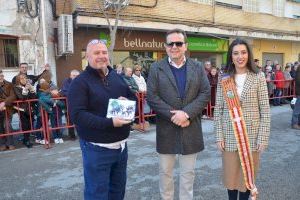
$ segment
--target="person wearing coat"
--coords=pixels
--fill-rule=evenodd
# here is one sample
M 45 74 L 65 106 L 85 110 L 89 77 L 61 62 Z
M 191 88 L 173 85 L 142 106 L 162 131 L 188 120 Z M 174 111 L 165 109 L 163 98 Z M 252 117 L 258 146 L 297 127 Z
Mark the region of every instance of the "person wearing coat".
M 16 76 L 16 83 L 14 86 L 14 90 L 17 100 L 22 101 L 23 101 L 36 98 L 36 94 L 34 88 L 29 82 L 26 75 L 24 74 L 20 74 Z M 20 118 L 22 131 L 27 131 L 31 129 L 32 127 L 32 123 L 30 119 L 30 118 L 34 118 L 31 106 L 31 103 L 24 102 L 22 103 L 18 103 L 15 107 L 19 110 L 19 114 Z M 31 148 L 32 147 L 32 143 L 30 141 L 30 134 L 25 132 L 24 136 L 23 143 L 27 148 Z
M 227 61 L 227 65 L 223 72 L 229 74 L 234 81 L 242 111 L 251 150 L 254 164 L 254 174 L 258 172 L 259 156 L 268 145 L 270 130 L 270 110 L 266 80 L 263 73 L 259 72 L 254 66 L 251 52 L 248 44 L 243 39 L 237 39 L 232 42 L 229 48 Z M 229 200 L 236 200 L 239 192 L 239 200 L 248 200 L 250 193 L 249 189 L 246 188 L 239 156 L 237 142 L 235 135 L 235 130 L 231 122 L 233 122 L 230 115 L 230 111 L 226 103 L 220 78 L 217 87 L 216 103 L 214 113 L 214 125 L 216 136 L 216 141 L 218 149 L 222 152 L 223 170 L 223 185 L 227 188 Z M 221 73 L 219 77 L 223 77 Z M 227 97 L 230 94 L 226 93 Z
M 4 79 L 4 75 L 2 70 L 0 70 L 0 134 L 4 134 L 10 132 L 12 129 L 11 125 L 13 110 L 12 104 L 13 102 L 16 98 L 15 94 L 13 90 L 13 84 L 9 82 Z M 13 136 L 9 136 L 5 137 L 0 137 L 0 151 L 4 151 L 8 148 L 10 150 L 14 150 L 15 148 L 14 143 Z
M 173 29 L 166 34 L 166 41 L 165 46 L 168 57 L 156 63 L 152 64 L 147 82 L 147 100 L 149 105 L 157 113 L 156 140 L 156 149 L 159 155 L 159 180 L 160 194 L 163 200 L 174 199 L 174 189 L 173 170 L 177 154 L 179 158 L 180 174 L 179 198 L 183 200 L 189 200 L 193 199 L 193 186 L 195 175 L 195 168 L 197 153 L 204 149 L 204 145 L 201 126 L 201 119 L 202 111 L 206 106 L 210 97 L 210 85 L 205 72 L 204 68 L 200 63 L 184 56 L 187 49 L 187 38 L 185 32 L 180 29 Z

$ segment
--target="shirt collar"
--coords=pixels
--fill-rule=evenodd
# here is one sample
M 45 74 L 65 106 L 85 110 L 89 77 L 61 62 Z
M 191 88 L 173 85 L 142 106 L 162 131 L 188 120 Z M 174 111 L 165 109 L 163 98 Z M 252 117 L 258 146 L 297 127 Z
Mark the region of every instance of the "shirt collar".
M 170 65 L 175 67 L 176 68 L 181 68 L 186 62 L 186 58 L 184 55 L 184 59 L 183 62 L 179 65 L 178 65 L 172 61 L 170 57 L 168 57 L 168 61 Z

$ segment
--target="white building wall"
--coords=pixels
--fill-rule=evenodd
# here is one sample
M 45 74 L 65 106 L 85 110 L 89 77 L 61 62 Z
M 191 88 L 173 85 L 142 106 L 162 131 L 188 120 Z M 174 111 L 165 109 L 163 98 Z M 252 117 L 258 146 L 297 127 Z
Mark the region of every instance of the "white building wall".
M 43 37 L 42 32 L 42 26 L 39 22 L 38 17 L 33 19 L 28 16 L 24 9 L 18 12 L 17 0 L 6 1 L 8 0 L 0 0 L 0 35 L 5 35 L 14 36 L 19 38 L 19 62 L 25 62 L 29 63 L 29 67 L 28 74 L 38 74 L 43 70 L 44 62 Z M 51 66 L 56 77 L 56 70 L 52 68 L 56 68 L 55 61 L 54 46 L 53 39 L 48 38 L 53 38 L 54 32 L 52 24 L 52 11 L 51 4 L 47 1 L 44 0 L 46 10 L 45 17 L 47 24 L 47 40 L 49 44 L 48 47 L 48 53 L 49 63 Z M 3 68 L 4 66 L 0 66 L 4 71 L 5 79 L 10 81 L 18 72 L 18 68 Z M 56 82 L 56 78 L 54 78 L 55 83 Z

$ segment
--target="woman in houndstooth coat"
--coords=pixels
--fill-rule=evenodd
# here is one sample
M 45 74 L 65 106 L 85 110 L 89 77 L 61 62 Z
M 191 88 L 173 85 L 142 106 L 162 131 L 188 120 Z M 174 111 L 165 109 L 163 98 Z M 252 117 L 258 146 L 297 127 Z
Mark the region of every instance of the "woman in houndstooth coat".
M 264 75 L 255 68 L 253 62 L 253 57 L 251 51 L 247 42 L 241 39 L 236 39 L 231 44 L 229 48 L 226 69 L 225 67 L 224 72 L 230 75 L 235 80 L 235 84 L 239 98 L 248 135 L 249 141 L 254 163 L 254 172 L 256 175 L 259 165 L 259 154 L 267 147 L 270 133 L 270 111 L 266 81 Z M 236 140 L 228 108 L 224 97 L 220 80 L 219 80 L 217 88 L 216 103 L 214 114 L 214 118 L 217 148 L 222 152 L 223 174 L 223 182 L 228 191 L 229 200 L 236 200 L 239 192 L 239 200 L 248 200 L 250 192 L 245 186 L 241 165 L 238 152 Z

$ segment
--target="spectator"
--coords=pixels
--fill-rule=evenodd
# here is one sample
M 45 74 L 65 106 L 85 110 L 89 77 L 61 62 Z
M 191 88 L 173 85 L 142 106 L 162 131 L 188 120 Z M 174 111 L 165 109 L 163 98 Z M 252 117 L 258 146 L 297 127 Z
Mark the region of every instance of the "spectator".
M 69 90 L 71 83 L 80 73 L 79 71 L 74 69 L 70 73 L 70 77 L 64 80 L 63 83 L 62 90 L 61 92 L 64 97 L 67 97 L 68 95 Z M 74 140 L 75 138 L 76 140 L 75 131 L 74 127 L 70 127 L 72 128 L 68 128 L 68 134 L 70 138 Z M 69 120 L 69 124 L 72 125 L 74 124 L 72 122 L 70 118 Z
M 211 87 L 211 105 L 214 106 L 215 104 L 216 91 L 218 80 L 218 72 L 216 67 L 212 67 L 210 73 L 208 75 L 208 79 L 210 83 Z
M 266 60 L 266 65 L 264 67 L 263 72 L 266 72 L 267 66 L 268 68 L 271 67 L 271 71 L 275 71 L 273 70 L 272 61 L 270 60 Z
M 30 84 L 33 85 L 37 82 L 41 75 L 42 75 L 46 72 L 50 70 L 49 64 L 47 64 L 44 66 L 44 70 L 41 74 L 37 76 L 33 75 L 29 75 L 27 74 L 28 68 L 28 63 L 20 63 L 19 66 L 19 72 L 18 76 L 20 74 L 24 74 L 26 75 L 28 80 L 30 80 Z M 13 76 L 12 82 L 15 86 L 16 83 L 16 80 L 17 74 L 14 78 Z
M 210 61 L 205 61 L 204 65 L 206 74 L 207 75 L 210 73 L 212 66 Z
M 122 64 L 117 64 L 116 66 L 116 70 L 117 74 L 122 75 L 123 77 L 124 73 Z
M 36 94 L 34 88 L 30 83 L 31 81 L 27 78 L 26 74 L 18 74 L 15 79 L 16 83 L 14 87 L 14 90 L 17 100 L 21 100 L 23 101 L 36 98 Z M 31 104 L 27 102 L 23 102 L 25 103 L 19 103 L 16 108 L 19 110 L 19 116 L 20 118 L 22 131 L 26 131 L 31 130 L 31 127 L 33 127 L 33 123 L 30 120 L 34 118 L 31 106 Z M 23 136 L 24 136 L 23 143 L 27 148 L 31 148 L 32 147 L 32 143 L 30 141 L 30 133 L 24 133 Z
M 141 74 L 142 67 L 139 65 L 135 65 L 134 68 L 134 74 L 132 76 L 136 83 L 139 89 L 139 92 L 146 92 L 147 86 L 144 78 Z
M 291 128 L 300 130 L 299 122 L 300 110 L 300 66 L 299 66 L 300 64 L 297 64 L 296 68 L 297 68 L 296 72 L 295 81 L 295 90 L 297 100 L 296 101 L 293 111 L 291 123 Z
M 281 69 L 281 66 L 278 64 L 276 64 L 275 67 L 275 84 L 276 88 L 275 91 L 273 103 L 274 106 L 280 106 L 281 104 L 281 97 L 283 93 L 283 91 L 285 84 L 284 79 L 285 81 L 284 76 L 284 74 Z
M 123 78 L 129 87 L 132 93 L 134 93 L 134 94 L 138 92 L 139 90 L 139 88 L 136 82 L 135 83 L 135 79 L 132 76 L 133 73 L 132 70 L 133 72 L 132 68 L 128 67 L 125 68 L 125 69 Z
M 272 97 L 274 93 L 275 86 L 274 82 L 275 78 L 275 74 L 272 70 L 272 67 L 271 66 L 267 66 L 265 70 L 265 75 L 267 83 L 268 93 L 269 97 Z
M 298 64 L 298 61 L 297 61 L 293 64 L 295 65 L 292 65 L 290 73 L 292 78 L 295 79 L 296 75 L 297 68 Z
M 292 78 L 290 73 L 291 71 L 291 65 L 289 64 L 287 64 L 283 73 L 284 73 L 284 79 L 286 80 L 284 88 L 288 89 L 289 88 L 291 84 L 291 80 L 293 80 L 293 78 Z
M 12 108 L 13 110 L 12 104 L 15 99 L 16 99 L 15 94 L 13 90 L 13 84 L 9 82 L 4 79 L 4 75 L 2 70 L 0 70 L 0 134 L 4 134 L 9 132 L 13 129 L 11 128 L 12 114 Z M 10 150 L 14 150 L 15 148 L 14 143 L 13 136 L 9 136 L 5 137 L 0 137 L 0 151 L 4 151 L 8 148 Z

